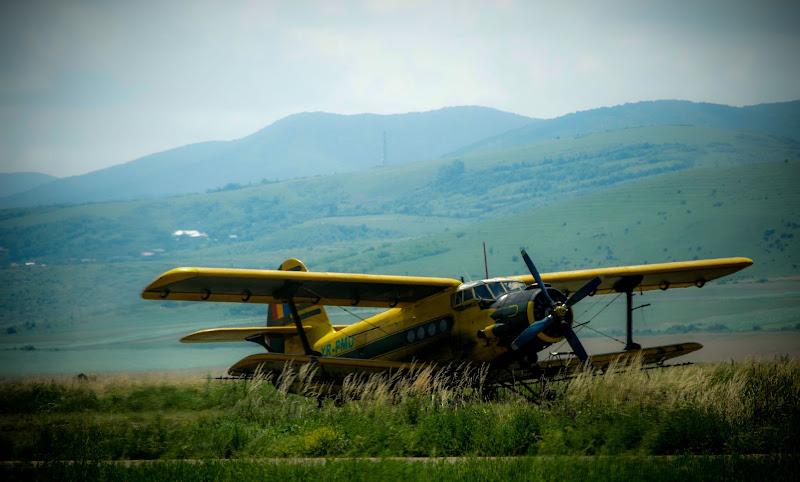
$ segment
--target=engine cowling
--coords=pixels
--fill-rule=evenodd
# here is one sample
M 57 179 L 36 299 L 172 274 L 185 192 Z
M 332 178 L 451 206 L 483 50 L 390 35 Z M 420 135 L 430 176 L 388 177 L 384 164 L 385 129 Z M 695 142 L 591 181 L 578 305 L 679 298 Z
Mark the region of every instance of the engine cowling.
M 530 325 L 548 316 L 553 308 L 546 296 L 537 285 L 531 285 L 524 291 L 507 294 L 488 307 L 495 310 L 489 316 L 496 322 L 484 328 L 477 333 L 479 337 L 489 339 L 498 339 L 497 345 L 508 347 L 515 338 Z M 561 325 L 553 323 L 539 334 L 537 339 L 528 344 L 525 351 L 535 353 L 548 346 L 563 339 L 564 335 Z M 567 300 L 566 296 L 555 288 L 546 286 L 547 292 L 552 300 L 563 303 Z M 570 307 L 562 318 L 571 326 L 573 322 L 573 315 Z

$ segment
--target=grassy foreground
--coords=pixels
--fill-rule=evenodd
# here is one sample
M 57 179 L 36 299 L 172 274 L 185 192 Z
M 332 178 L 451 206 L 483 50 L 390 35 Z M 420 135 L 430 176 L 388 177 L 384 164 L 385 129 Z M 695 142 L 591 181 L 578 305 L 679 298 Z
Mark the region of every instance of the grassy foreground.
M 500 393 L 497 400 L 485 401 L 469 390 L 448 388 L 445 379 L 423 372 L 412 380 L 364 380 L 350 385 L 346 396 L 318 407 L 316 400 L 285 393 L 290 380 L 239 381 L 194 377 L 151 378 L 28 379 L 2 382 L 0 389 L 0 453 L 4 459 L 24 462 L 0 466 L 0 472 L 12 477 L 71 478 L 82 476 L 106 478 L 151 478 L 155 469 L 166 478 L 227 478 L 265 474 L 291 479 L 324 475 L 334 481 L 349 477 L 364 463 L 373 475 L 400 473 L 428 479 L 501 476 L 519 471 L 542 474 L 542 478 L 583 474 L 658 475 L 671 481 L 681 475 L 674 467 L 692 467 L 708 474 L 791 473 L 798 468 L 800 409 L 800 360 L 782 359 L 698 365 L 646 371 L 623 369 L 601 376 L 581 375 L 567 384 L 553 385 L 551 400 L 536 406 L 510 393 Z M 325 464 L 291 464 L 294 457 L 485 457 L 538 456 L 513 459 L 426 463 L 329 461 Z M 106 461 L 163 459 L 130 467 Z M 249 462 L 241 459 L 284 459 L 288 462 Z M 205 464 L 174 459 L 206 460 Z
M 0 466 L 0 472 L 6 480 L 213 480 L 257 480 L 304 481 L 309 480 L 348 481 L 418 480 L 422 481 L 445 480 L 484 481 L 489 480 L 658 480 L 662 481 L 709 480 L 790 480 L 800 468 L 800 457 L 771 455 L 760 457 L 690 457 L 663 458 L 642 456 L 630 457 L 525 457 L 506 459 L 484 459 L 476 458 L 454 461 L 440 460 L 407 462 L 398 460 L 317 460 L 307 463 L 267 461 L 156 461 L 127 465 L 121 463 L 81 462 L 70 464 L 62 462 L 49 462 L 37 465 L 27 464 Z

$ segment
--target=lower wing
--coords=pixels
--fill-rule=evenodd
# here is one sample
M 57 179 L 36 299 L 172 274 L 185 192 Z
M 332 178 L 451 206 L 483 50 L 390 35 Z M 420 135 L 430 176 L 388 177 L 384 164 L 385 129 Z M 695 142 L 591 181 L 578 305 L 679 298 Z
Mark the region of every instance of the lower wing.
M 613 362 L 625 365 L 639 359 L 643 365 L 658 363 L 694 352 L 702 348 L 702 344 L 690 342 L 646 348 L 639 350 L 631 350 L 593 355 L 589 357 L 594 369 L 604 370 Z M 550 378 L 561 375 L 566 375 L 580 371 L 583 367 L 580 361 L 576 356 L 563 359 L 555 359 L 543 361 L 538 363 L 545 377 Z
M 227 372 L 232 376 L 251 376 L 258 372 L 265 373 L 273 372 L 280 373 L 284 371 L 288 365 L 307 365 L 312 363 L 328 377 L 337 379 L 341 379 L 351 374 L 368 374 L 391 371 L 411 371 L 427 369 L 440 370 L 440 366 L 428 363 L 408 362 L 396 362 L 380 360 L 360 359 L 272 353 L 263 353 L 248 356 L 233 365 Z
M 274 335 L 295 336 L 298 334 L 297 330 L 295 326 L 274 326 L 272 327 L 247 327 L 221 328 L 202 330 L 183 337 L 180 341 L 183 343 L 202 343 L 225 342 L 235 342 L 252 341 L 253 337 Z M 350 325 L 333 325 L 334 331 L 338 331 Z M 309 325 L 302 325 L 305 332 L 310 331 L 313 327 Z

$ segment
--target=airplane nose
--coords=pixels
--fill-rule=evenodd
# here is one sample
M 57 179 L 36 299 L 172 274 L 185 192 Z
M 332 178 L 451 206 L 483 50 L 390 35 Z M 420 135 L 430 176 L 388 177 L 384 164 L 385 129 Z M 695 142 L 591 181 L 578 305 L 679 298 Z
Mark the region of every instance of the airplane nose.
M 525 328 L 511 344 L 512 349 L 517 350 L 523 347 L 548 329 L 553 321 L 560 330 L 581 362 L 585 362 L 589 357 L 571 327 L 572 320 L 565 319 L 573 305 L 595 291 L 602 282 L 602 277 L 599 276 L 589 281 L 569 298 L 557 291 L 553 292 L 559 300 L 555 300 L 549 295 L 547 287 L 524 249 L 521 253 L 539 288 L 540 292 L 547 301 L 541 307 L 545 309 L 534 310 L 536 317 L 541 318 Z
M 497 309 L 488 316 L 496 323 L 485 327 L 478 331 L 478 338 L 501 338 L 515 336 L 529 324 L 533 316 L 533 301 L 519 293 L 516 297 L 513 303 Z

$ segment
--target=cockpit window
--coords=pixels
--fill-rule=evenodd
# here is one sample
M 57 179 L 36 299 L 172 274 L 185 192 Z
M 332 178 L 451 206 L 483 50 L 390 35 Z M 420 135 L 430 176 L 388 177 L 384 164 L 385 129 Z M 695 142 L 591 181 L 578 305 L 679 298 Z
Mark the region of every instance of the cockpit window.
M 492 299 L 496 299 L 503 295 L 506 291 L 504 287 L 502 282 L 497 282 L 495 283 L 490 283 L 486 285 L 491 291 L 493 295 Z
M 495 296 L 491 292 L 487 284 L 482 284 L 474 287 L 475 297 L 479 299 L 488 300 L 495 299 Z
M 457 306 L 474 299 L 483 300 L 494 300 L 509 292 L 523 291 L 526 287 L 524 283 L 520 281 L 507 279 L 505 280 L 493 280 L 472 282 L 461 285 L 458 290 L 453 296 L 452 302 L 453 306 Z
M 507 292 L 524 291 L 526 286 L 523 282 L 519 281 L 503 281 L 502 283 L 505 288 Z

